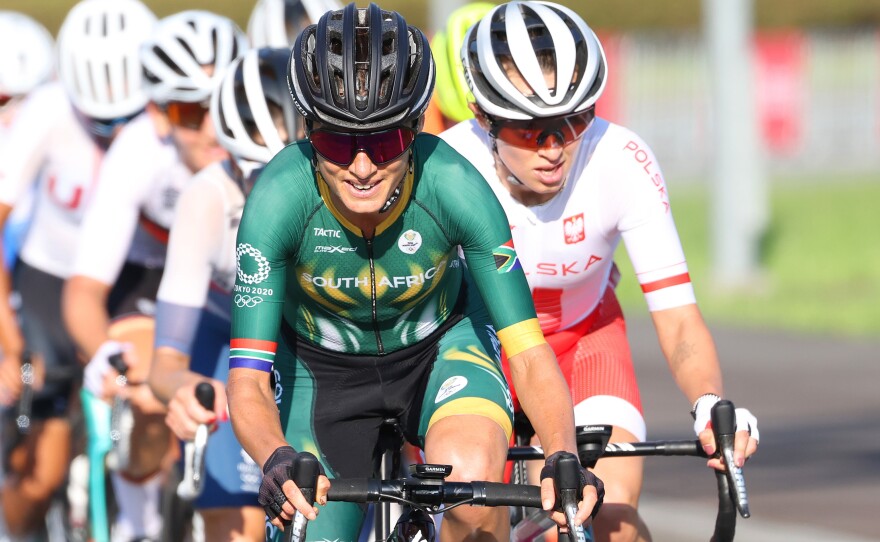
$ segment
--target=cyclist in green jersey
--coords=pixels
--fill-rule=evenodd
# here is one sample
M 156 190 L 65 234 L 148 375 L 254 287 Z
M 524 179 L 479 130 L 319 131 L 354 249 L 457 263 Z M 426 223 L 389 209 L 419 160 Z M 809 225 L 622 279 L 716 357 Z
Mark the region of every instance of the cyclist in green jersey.
M 287 473 L 298 453 L 310 452 L 319 458 L 326 475 L 319 478 L 317 501 L 324 506 L 332 477 L 369 476 L 381 422 L 396 417 L 408 441 L 423 448 L 427 462 L 453 465 L 451 479 L 502 481 L 512 421 L 510 394 L 498 362 L 501 344 L 508 353 L 520 399 L 550 457 L 575 450 L 571 399 L 552 352 L 541 334 L 525 277 L 519 265 L 504 212 L 481 176 L 465 159 L 436 137 L 418 134 L 433 86 L 434 66 L 425 36 L 396 13 L 372 5 L 359 10 L 354 3 L 326 15 L 299 35 L 292 50 L 289 81 L 295 104 L 306 119 L 308 139 L 286 147 L 267 165 L 247 201 L 238 233 L 228 396 L 232 425 L 243 447 L 264 471 L 259 500 L 277 528 L 298 510 L 310 518 L 309 539 L 356 540 L 364 514 L 359 505 L 334 502 L 318 510 L 304 500 Z M 440 537 L 445 540 L 507 540 L 508 520 L 506 509 L 459 507 L 445 513 Z M 601 502 L 602 482 L 584 471 L 584 490 L 576 522 L 585 523 Z M 547 475 L 542 484 L 545 509 L 553 508 L 552 461 L 548 460 Z

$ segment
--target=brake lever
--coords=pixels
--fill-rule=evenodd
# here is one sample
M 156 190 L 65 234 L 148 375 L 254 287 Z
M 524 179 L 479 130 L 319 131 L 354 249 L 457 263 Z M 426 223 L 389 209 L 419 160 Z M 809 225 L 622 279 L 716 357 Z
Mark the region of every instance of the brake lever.
M 578 511 L 578 503 L 580 499 L 579 491 L 581 482 L 579 469 L 580 465 L 577 457 L 572 454 L 562 454 L 557 460 L 554 481 L 558 494 L 559 503 L 566 518 L 568 532 L 566 537 L 573 542 L 587 542 L 583 527 L 575 525 L 575 518 Z
M 210 430 L 208 424 L 198 424 L 194 439 L 185 443 L 184 450 L 184 475 L 177 488 L 177 493 L 180 498 L 189 501 L 193 500 L 200 496 L 204 488 L 205 468 L 205 452 Z M 195 395 L 201 406 L 207 410 L 213 411 L 215 400 L 215 389 L 207 380 L 198 384 L 195 389 Z
M 308 503 L 313 504 L 316 496 L 318 477 L 320 473 L 320 465 L 317 458 L 310 453 L 304 452 L 297 455 L 292 466 L 288 470 L 288 475 L 300 490 L 304 498 Z M 304 514 L 297 510 L 290 525 L 285 528 L 285 542 L 304 542 L 306 538 L 306 531 L 308 520 Z
M 124 470 L 128 467 L 130 459 L 130 439 L 134 424 L 134 419 L 130 402 L 117 394 L 114 398 L 111 412 L 110 435 L 112 446 L 106 460 L 108 467 L 112 470 L 117 471 Z M 108 360 L 110 364 L 120 375 L 116 378 L 116 385 L 124 388 L 127 384 L 127 375 L 128 367 L 121 352 L 110 356 Z
M 22 388 L 18 403 L 17 411 L 16 424 L 19 434 L 24 435 L 30 432 L 33 397 L 34 369 L 30 352 L 24 351 L 21 356 L 21 361 L 20 376 L 22 384 Z
M 716 445 L 716 453 L 720 455 L 726 467 L 725 472 L 732 497 L 740 516 L 744 518 L 750 518 L 749 505 L 744 476 L 742 468 L 734 465 L 735 419 L 735 409 L 733 403 L 728 400 L 720 400 L 712 408 L 711 413 L 712 427 L 715 435 Z

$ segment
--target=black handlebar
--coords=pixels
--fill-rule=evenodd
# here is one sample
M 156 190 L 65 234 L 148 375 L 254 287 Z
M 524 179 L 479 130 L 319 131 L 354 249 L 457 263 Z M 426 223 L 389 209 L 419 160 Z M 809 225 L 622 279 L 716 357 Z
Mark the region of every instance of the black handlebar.
M 536 486 L 478 481 L 470 482 L 451 482 L 440 479 L 405 479 L 385 480 L 361 478 L 333 479 L 327 500 L 359 503 L 402 502 L 420 508 L 469 503 L 473 505 L 542 507 L 540 489 Z M 744 518 L 749 518 L 748 500 L 742 469 L 734 466 L 733 449 L 735 430 L 735 409 L 730 401 L 722 400 L 712 407 L 712 420 L 716 441 L 716 456 L 721 457 L 727 467 L 725 472 L 716 471 L 719 502 L 712 542 L 731 542 L 735 534 L 737 509 Z M 664 441 L 620 444 L 605 444 L 610 433 L 610 426 L 599 426 L 590 437 L 590 431 L 578 431 L 579 458 L 581 463 L 594 462 L 597 457 L 664 455 L 708 457 L 698 440 Z M 580 499 L 579 488 L 578 458 L 571 456 L 558 459 L 555 479 L 558 503 L 571 510 L 570 527 Z M 309 502 L 314 502 L 318 473 L 318 460 L 311 454 L 301 453 L 288 473 Z M 286 531 L 286 542 L 297 542 L 305 539 L 306 518 L 297 512 L 292 525 Z M 536 446 L 510 449 L 509 460 L 542 459 L 543 451 Z M 583 535 L 581 529 L 569 529 L 574 535 L 573 540 L 581 540 Z
M 411 479 L 385 480 L 361 478 L 333 479 L 328 495 L 328 500 L 358 503 L 397 502 L 406 501 L 422 506 L 438 506 L 442 504 L 456 504 L 468 502 L 475 505 L 494 506 L 525 506 L 541 508 L 540 488 L 536 486 L 477 481 L 471 482 L 453 482 L 442 480 L 427 480 Z

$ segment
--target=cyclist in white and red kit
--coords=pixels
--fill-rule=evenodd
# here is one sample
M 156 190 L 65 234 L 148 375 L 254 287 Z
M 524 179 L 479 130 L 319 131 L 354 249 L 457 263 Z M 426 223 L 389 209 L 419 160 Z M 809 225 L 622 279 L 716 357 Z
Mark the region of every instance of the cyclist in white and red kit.
M 620 240 L 624 242 L 655 325 L 660 344 L 674 378 L 693 409 L 695 431 L 706 448 L 714 449 L 712 433 L 708 426 L 710 407 L 723 396 L 721 371 L 714 343 L 697 306 L 687 265 L 672 216 L 666 184 L 658 162 L 648 145 L 632 131 L 594 115 L 594 106 L 608 79 L 603 47 L 587 24 L 569 8 L 547 2 L 525 1 L 499 5 L 469 30 L 460 53 L 475 102 L 470 105 L 477 118 L 456 125 L 440 135 L 482 172 L 505 209 L 520 259 L 527 275 L 541 326 L 571 387 L 577 425 L 612 424 L 612 442 L 645 440 L 646 430 L 637 381 L 626 336 L 624 318 L 614 292 L 618 274 L 612 258 Z M 597 540 L 650 540 L 650 533 L 637 512 L 643 469 L 642 458 L 600 460 L 595 470 L 606 486 L 605 504 L 595 521 Z M 736 462 L 740 465 L 758 448 L 757 420 L 745 409 L 737 409 Z
M 172 443 L 164 418 L 164 406 L 152 395 L 146 382 L 151 356 L 110 338 L 108 331 L 112 319 L 135 315 L 152 316 L 164 261 L 169 228 L 174 215 L 177 199 L 195 173 L 207 166 L 229 156 L 218 143 L 208 111 L 210 95 L 228 65 L 246 50 L 246 36 L 230 19 L 207 11 L 188 10 L 163 18 L 139 52 L 149 101 L 145 113 L 128 124 L 114 141 L 101 168 L 97 188 L 77 243 L 77 255 L 63 293 L 64 320 L 78 346 L 89 358 L 83 386 L 95 398 L 108 398 L 119 388 L 112 384 L 116 371 L 110 368 L 109 357 L 122 352 L 129 367 L 127 391 L 131 396 L 135 425 L 132 448 L 137 447 L 127 467 L 111 475 L 119 509 L 113 531 L 112 540 L 158 539 L 164 521 L 159 510 L 159 491 L 164 481 L 165 460 Z
M 122 126 L 144 109 L 148 98 L 141 88 L 141 71 L 138 59 L 140 44 L 152 33 L 155 17 L 143 3 L 135 0 L 85 0 L 76 4 L 65 18 L 58 35 L 57 62 L 60 82 L 43 85 L 30 93 L 17 112 L 0 152 L 0 226 L 33 190 L 35 206 L 27 236 L 15 268 L 15 288 L 22 302 L 18 314 L 22 327 L 4 317 L 0 323 L 3 355 L 0 359 L 0 403 L 16 402 L 21 392 L 21 354 L 28 349 L 45 369 L 45 378 L 34 384 L 31 430 L 15 448 L 26 461 L 15 462 L 15 453 L 9 455 L 9 474 L 3 487 L 1 509 L 12 536 L 28 536 L 37 532 L 50 502 L 65 480 L 72 454 L 74 397 L 82 377 L 81 358 L 61 319 L 61 290 L 74 262 L 77 235 L 98 184 L 98 173 L 108 146 Z M 0 312 L 8 311 L 7 296 L 3 297 Z M 6 268 L 0 269 L 0 282 L 6 281 Z

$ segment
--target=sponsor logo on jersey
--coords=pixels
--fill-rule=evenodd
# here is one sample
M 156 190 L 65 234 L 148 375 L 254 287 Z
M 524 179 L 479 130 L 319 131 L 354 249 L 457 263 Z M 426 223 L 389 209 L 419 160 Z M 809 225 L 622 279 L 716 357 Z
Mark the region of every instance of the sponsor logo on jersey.
M 585 240 L 584 220 L 583 213 L 570 217 L 564 219 L 563 226 L 565 242 L 567 244 L 574 244 Z
M 314 227 L 313 230 L 315 237 L 324 237 L 341 238 L 341 231 L 339 230 L 326 229 L 318 227 Z
M 422 239 L 421 234 L 413 230 L 408 230 L 402 234 L 398 241 L 398 246 L 401 251 L 407 254 L 413 254 L 418 251 L 418 250 L 422 244 Z
M 513 239 L 496 248 L 493 252 L 496 268 L 499 273 L 506 273 L 522 268 L 513 244 Z
M 435 400 L 435 404 L 441 402 L 446 399 L 465 388 L 469 381 L 463 376 L 458 375 L 448 378 L 441 386 L 438 392 Z
M 179 198 L 180 192 L 176 187 L 168 187 L 161 193 L 162 201 L 162 205 L 165 209 L 170 210 L 174 209 Z
M 332 254 L 337 253 L 346 253 L 355 252 L 357 249 L 354 247 L 330 246 L 316 246 L 314 252 L 317 253 L 328 253 Z
M 260 251 L 248 243 L 240 243 L 237 248 L 237 276 L 240 281 L 246 284 L 259 284 L 268 278 L 271 268 L 266 258 L 262 255 Z M 246 273 L 243 265 L 250 261 L 251 263 L 250 267 L 256 266 L 256 270 L 252 273 Z
M 56 174 L 53 174 L 48 177 L 48 188 L 49 194 L 52 200 L 59 205 L 69 210 L 76 210 L 82 202 L 83 198 L 83 186 L 79 185 L 73 187 L 68 197 L 63 196 L 58 186 Z

